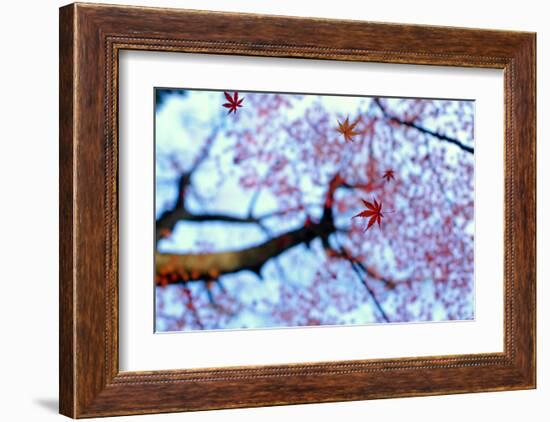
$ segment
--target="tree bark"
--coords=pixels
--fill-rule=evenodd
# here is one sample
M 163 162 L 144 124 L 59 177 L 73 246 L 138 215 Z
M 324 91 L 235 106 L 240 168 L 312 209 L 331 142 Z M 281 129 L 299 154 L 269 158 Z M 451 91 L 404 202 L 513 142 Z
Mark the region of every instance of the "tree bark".
M 178 254 L 156 253 L 156 262 L 157 284 L 161 285 L 197 281 L 202 281 L 215 279 L 221 275 L 247 270 L 259 273 L 262 267 L 268 260 L 281 254 L 287 250 L 302 243 L 308 244 L 318 236 L 324 243 L 328 243 L 328 238 L 336 229 L 332 221 L 332 217 L 326 214 L 318 224 L 308 224 L 296 230 L 285 233 L 258 245 L 236 251 L 194 254 Z

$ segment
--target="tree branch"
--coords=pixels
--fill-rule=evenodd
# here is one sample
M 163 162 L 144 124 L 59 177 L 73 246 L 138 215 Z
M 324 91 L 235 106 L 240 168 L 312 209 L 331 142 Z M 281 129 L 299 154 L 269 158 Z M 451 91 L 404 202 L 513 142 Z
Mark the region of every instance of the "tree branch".
M 348 253 L 344 247 L 339 245 L 339 251 L 332 248 L 330 249 L 334 256 L 337 256 L 346 260 L 349 262 L 358 279 L 366 289 L 370 296 L 377 309 L 385 322 L 390 322 L 389 318 L 385 312 L 381 304 L 378 300 L 375 293 L 369 285 L 363 275 L 362 275 L 360 270 L 362 270 L 365 275 L 370 275 L 370 273 L 367 269 L 363 264 Z
M 196 221 L 208 221 L 218 220 L 218 218 L 210 218 L 204 216 L 199 220 L 199 216 L 195 216 L 187 211 L 185 202 L 187 190 L 191 183 L 191 179 L 192 175 L 203 162 L 208 158 L 212 144 L 213 144 L 222 125 L 215 127 L 207 138 L 193 162 L 190 169 L 182 173 L 177 182 L 177 197 L 172 209 L 165 211 L 156 222 L 156 228 L 155 239 L 158 244 L 158 241 L 172 232 L 177 222 L 181 219 Z M 223 221 L 234 221 L 231 217 L 225 216 Z
M 464 151 L 474 154 L 474 148 L 464 144 L 458 140 L 423 127 L 413 122 L 408 122 L 390 114 L 385 108 L 380 101 L 379 98 L 375 98 L 374 102 L 379 108 L 382 112 L 385 117 L 391 121 L 398 123 L 405 126 L 413 128 L 421 132 L 432 136 L 442 141 L 448 142 L 457 146 Z
M 337 172 L 331 180 L 325 196 L 324 210 L 321 220 L 317 223 L 309 222 L 300 228 L 280 235 L 256 246 L 236 251 L 201 254 L 182 254 L 156 253 L 156 262 L 157 284 L 162 285 L 195 281 L 212 280 L 224 274 L 233 273 L 244 270 L 249 270 L 259 274 L 262 267 L 268 260 L 301 243 L 309 244 L 314 239 L 319 237 L 324 245 L 328 245 L 328 237 L 337 230 L 334 224 L 332 208 L 334 194 L 337 188 L 345 184 L 344 180 Z M 236 218 L 219 215 L 191 215 L 184 209 L 171 211 L 170 217 L 161 218 L 162 224 L 173 225 L 182 218 L 189 219 L 194 218 L 194 221 L 207 221 L 211 218 L 221 221 L 244 222 L 253 222 L 259 224 L 261 228 L 265 229 L 260 220 L 249 217 L 245 218 Z M 261 218 L 269 218 L 268 215 Z
M 176 225 L 179 221 L 202 222 L 210 222 L 215 221 L 233 223 L 259 223 L 260 219 L 234 216 L 216 213 L 208 214 L 195 214 L 190 212 L 185 208 L 174 208 L 173 210 L 165 211 L 156 222 L 156 242 L 157 242 L 171 233 Z
M 238 272 L 244 270 L 249 270 L 258 274 L 265 263 L 270 259 L 301 243 L 309 244 L 312 240 L 318 237 L 325 239 L 336 230 L 331 220 L 326 219 L 317 224 L 312 224 L 281 235 L 255 246 L 236 251 L 200 254 L 178 254 L 156 253 L 156 262 L 157 284 L 161 285 L 183 283 L 193 281 L 201 281 L 215 279 L 221 275 Z

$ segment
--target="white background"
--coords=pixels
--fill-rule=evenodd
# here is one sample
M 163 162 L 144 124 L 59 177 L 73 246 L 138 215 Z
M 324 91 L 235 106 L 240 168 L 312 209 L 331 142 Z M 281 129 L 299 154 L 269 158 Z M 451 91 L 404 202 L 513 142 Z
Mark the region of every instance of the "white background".
M 57 285 L 57 230 L 57 183 L 58 171 L 57 130 L 58 8 L 63 2 L 30 0 L 5 3 L 2 12 L 3 61 L 0 69 L 2 85 L 1 138 L 4 145 L 0 154 L 2 200 L 0 233 L 2 237 L 1 280 L 5 286 L 0 297 L 0 307 L 3 335 L 0 356 L 0 382 L 2 401 L 2 419 L 11 421 L 28 420 L 38 421 L 61 420 L 57 413 Z M 122 418 L 116 420 L 253 421 L 278 421 L 282 419 L 349 420 L 460 421 L 487 417 L 502 421 L 528 420 L 533 421 L 547 420 L 550 391 L 550 370 L 546 360 L 550 358 L 549 312 L 545 305 L 550 299 L 550 290 L 544 284 L 548 267 L 544 260 L 549 251 L 550 230 L 543 217 L 548 211 L 548 189 L 542 191 L 550 180 L 550 171 L 542 166 L 550 160 L 550 151 L 543 141 L 547 132 L 544 120 L 539 118 L 538 223 L 538 331 L 539 335 L 538 390 L 345 403 L 308 405 Z M 536 0 L 483 2 L 466 0 L 456 2 L 395 0 L 391 2 L 359 2 L 355 0 L 340 0 L 336 2 L 268 0 L 260 1 L 231 0 L 145 1 L 131 0 L 135 4 L 196 8 L 395 22 L 526 30 L 538 32 L 538 116 L 550 114 L 550 90 L 544 75 L 548 73 L 550 29 L 547 24 L 548 11 L 543 10 L 545 3 Z
M 250 365 L 398 357 L 503 352 L 503 176 L 504 136 L 502 122 L 504 117 L 503 74 L 502 70 L 361 63 L 350 63 L 271 58 L 219 56 L 126 51 L 120 57 L 120 150 L 121 232 L 119 241 L 121 253 L 120 276 L 120 369 L 126 371 Z M 485 170 L 476 172 L 475 198 L 475 321 L 331 327 L 306 327 L 283 329 L 154 334 L 150 299 L 154 296 L 153 274 L 154 234 L 153 208 L 154 160 L 152 97 L 154 86 L 173 86 L 221 88 L 229 86 L 239 91 L 264 89 L 276 92 L 316 92 L 361 95 L 417 96 L 475 99 L 476 166 Z M 487 171 L 495 177 L 486 177 Z

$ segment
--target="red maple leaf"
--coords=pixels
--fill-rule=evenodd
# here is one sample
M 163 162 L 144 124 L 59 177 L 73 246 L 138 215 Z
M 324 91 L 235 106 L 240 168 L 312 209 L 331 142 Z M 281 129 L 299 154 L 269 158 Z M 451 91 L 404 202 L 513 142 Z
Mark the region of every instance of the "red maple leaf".
M 349 122 L 349 117 L 346 117 L 345 121 L 342 123 L 339 121 L 337 121 L 339 126 L 337 129 L 338 133 L 339 132 L 343 135 L 346 142 L 349 141 L 353 142 L 353 137 L 359 134 L 360 133 L 355 131 L 355 127 L 358 123 L 358 121 L 355 122 L 351 124 Z
M 389 169 L 385 171 L 382 177 L 382 178 L 386 179 L 387 182 L 389 182 L 393 179 L 395 179 L 394 172 L 394 170 L 393 169 Z
M 236 114 L 237 108 L 242 107 L 242 103 L 244 99 L 244 98 L 239 99 L 238 94 L 238 92 L 234 92 L 233 97 L 226 91 L 224 91 L 225 98 L 226 98 L 228 102 L 223 104 L 223 108 L 224 107 L 229 109 L 228 114 L 232 112 Z
M 381 220 L 384 216 L 381 211 L 382 209 L 382 202 L 378 203 L 374 197 L 372 203 L 365 200 L 361 200 L 367 209 L 357 214 L 353 218 L 359 217 L 364 218 L 370 218 L 367 227 L 365 231 L 371 227 L 377 222 L 380 228 L 381 224 Z

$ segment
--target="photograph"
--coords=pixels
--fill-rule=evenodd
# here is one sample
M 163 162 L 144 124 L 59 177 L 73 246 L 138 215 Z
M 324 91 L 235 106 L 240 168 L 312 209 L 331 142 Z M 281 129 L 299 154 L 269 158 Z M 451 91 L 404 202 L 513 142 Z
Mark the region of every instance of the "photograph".
M 154 87 L 155 213 L 155 332 L 167 332 L 459 321 L 475 321 L 474 238 L 475 100 L 467 99 L 408 98 L 310 93 L 273 92 Z

